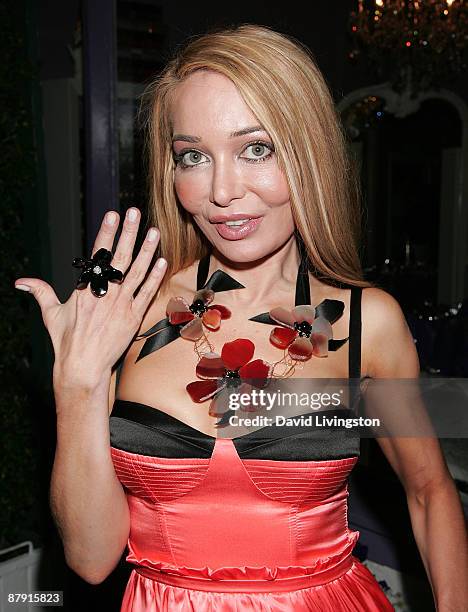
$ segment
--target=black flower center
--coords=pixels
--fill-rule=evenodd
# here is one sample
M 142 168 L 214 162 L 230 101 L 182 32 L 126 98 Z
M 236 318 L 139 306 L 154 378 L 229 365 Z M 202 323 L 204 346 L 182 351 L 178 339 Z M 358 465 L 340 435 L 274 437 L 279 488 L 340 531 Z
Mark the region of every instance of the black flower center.
M 197 316 L 200 317 L 209 309 L 201 299 L 198 299 L 193 301 L 189 308 L 192 313 Z
M 234 388 L 238 387 L 241 383 L 241 378 L 239 372 L 236 370 L 226 370 L 226 371 L 223 377 L 225 381 L 226 380 L 228 389 L 229 388 Z
M 311 334 L 312 326 L 311 324 L 306 321 L 301 321 L 300 323 L 296 322 L 294 323 L 294 327 L 296 331 L 298 331 L 300 337 L 305 337 L 309 338 Z

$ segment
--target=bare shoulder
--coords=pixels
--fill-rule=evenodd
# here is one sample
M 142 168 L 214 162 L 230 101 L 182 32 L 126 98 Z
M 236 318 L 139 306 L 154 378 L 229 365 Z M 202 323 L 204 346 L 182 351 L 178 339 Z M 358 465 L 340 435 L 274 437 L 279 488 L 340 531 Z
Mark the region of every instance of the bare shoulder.
M 419 363 L 414 341 L 403 311 L 398 301 L 389 292 L 377 287 L 369 287 L 362 290 L 361 312 L 362 316 L 362 347 L 363 365 L 367 375 L 373 377 L 411 378 L 419 375 Z
M 362 318 L 368 328 L 376 330 L 388 325 L 397 326 L 402 326 L 406 325 L 406 319 L 398 301 L 389 292 L 377 287 L 367 287 L 362 290 L 361 310 L 362 308 Z

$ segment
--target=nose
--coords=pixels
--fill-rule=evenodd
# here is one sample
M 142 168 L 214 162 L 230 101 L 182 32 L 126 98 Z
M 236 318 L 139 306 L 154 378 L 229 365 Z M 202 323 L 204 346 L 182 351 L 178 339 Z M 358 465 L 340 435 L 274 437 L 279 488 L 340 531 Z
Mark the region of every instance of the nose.
M 245 190 L 242 178 L 238 168 L 235 167 L 235 162 L 230 160 L 223 159 L 214 163 L 213 168 L 213 172 L 211 185 L 210 202 L 225 207 L 230 205 L 232 201 L 243 197 Z

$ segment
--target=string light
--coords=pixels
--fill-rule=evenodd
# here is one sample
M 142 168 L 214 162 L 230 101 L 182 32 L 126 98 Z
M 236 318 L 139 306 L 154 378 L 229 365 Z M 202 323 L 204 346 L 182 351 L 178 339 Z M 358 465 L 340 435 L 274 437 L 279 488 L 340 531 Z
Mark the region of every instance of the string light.
M 389 81 L 396 92 L 410 90 L 413 95 L 418 92 L 438 85 L 440 81 L 465 71 L 467 67 L 468 35 L 468 3 L 464 0 L 383 0 L 357 0 L 357 10 L 350 12 L 350 30 L 353 46 L 349 54 L 350 60 L 356 60 L 363 56 L 368 60 L 380 79 Z

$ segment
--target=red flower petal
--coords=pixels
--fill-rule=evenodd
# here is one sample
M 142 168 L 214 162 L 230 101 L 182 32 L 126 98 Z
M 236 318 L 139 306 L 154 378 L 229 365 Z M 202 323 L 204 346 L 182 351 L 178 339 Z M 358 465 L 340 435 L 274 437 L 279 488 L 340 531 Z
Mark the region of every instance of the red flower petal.
M 199 403 L 205 401 L 211 397 L 216 394 L 219 388 L 217 380 L 205 380 L 203 381 L 196 381 L 189 383 L 186 387 L 186 389 L 193 401 Z
M 231 311 L 226 307 L 222 305 L 217 304 L 208 307 L 209 311 L 211 309 L 215 309 L 219 311 L 221 315 L 221 319 L 227 319 L 231 317 Z
M 185 323 L 194 319 L 195 315 L 191 312 L 187 312 L 179 312 L 171 313 L 168 318 L 170 323 L 174 325 Z
M 292 312 L 282 307 L 276 307 L 269 311 L 269 316 L 276 322 L 282 325 L 293 328 L 295 320 Z
M 284 349 L 288 347 L 298 335 L 298 332 L 294 329 L 287 328 L 283 327 L 275 327 L 271 332 L 270 336 L 270 340 L 277 348 Z
M 180 333 L 181 337 L 190 340 L 195 341 L 201 338 L 203 334 L 203 328 L 202 323 L 200 318 L 196 316 L 195 318 L 182 328 L 181 327 Z
M 218 354 L 214 353 L 207 353 L 201 358 L 196 367 L 196 373 L 199 377 L 204 379 L 209 378 L 222 378 L 225 373 L 225 368 L 221 358 Z
M 327 335 L 320 333 L 312 333 L 310 338 L 313 346 L 313 352 L 314 356 L 321 357 L 328 357 L 328 339 Z
M 242 379 L 259 379 L 255 385 L 256 387 L 264 384 L 266 378 L 268 380 L 271 370 L 271 365 L 263 360 L 261 359 L 256 359 L 243 366 L 239 370 L 239 374 Z
M 215 330 L 219 329 L 221 320 L 221 313 L 216 309 L 209 309 L 203 313 L 202 318 L 203 323 L 211 330 Z
M 303 361 L 310 359 L 313 353 L 313 346 L 309 338 L 303 337 L 299 337 L 289 346 L 288 351 L 289 355 L 294 359 L 298 360 Z
M 239 339 L 225 343 L 222 348 L 221 357 L 226 369 L 232 370 L 236 370 L 250 361 L 254 353 L 255 347 L 254 343 L 248 339 Z
M 176 297 L 172 297 L 169 301 L 166 308 L 166 313 L 171 324 L 177 324 L 184 323 L 193 319 L 195 315 L 189 310 L 189 305 L 183 297 L 178 296 Z

